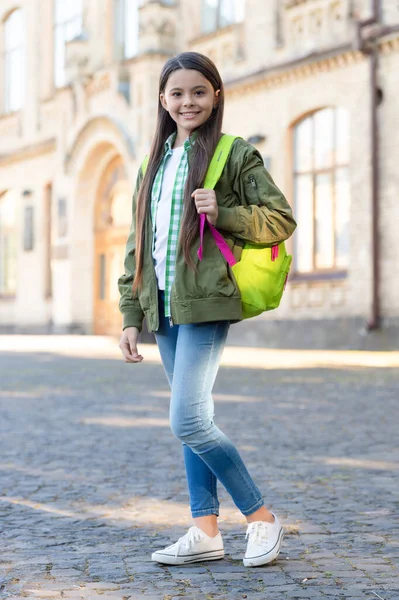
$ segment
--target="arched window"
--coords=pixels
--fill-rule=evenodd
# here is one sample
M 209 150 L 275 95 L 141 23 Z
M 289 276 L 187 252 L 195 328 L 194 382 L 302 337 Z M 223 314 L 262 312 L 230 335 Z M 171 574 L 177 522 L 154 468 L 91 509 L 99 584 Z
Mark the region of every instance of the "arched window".
M 83 4 L 82 0 L 54 0 L 54 79 L 56 87 L 62 87 L 66 85 L 65 60 L 65 46 L 66 42 L 70 41 L 77 37 L 82 33 L 83 23 Z
M 118 60 L 128 59 L 136 55 L 138 51 L 139 21 L 139 7 L 142 0 L 114 0 L 114 29 L 115 51 L 115 58 Z
M 206 34 L 240 21 L 244 20 L 245 6 L 245 0 L 202 0 L 202 32 Z
M 344 108 L 327 108 L 316 112 L 302 120 L 295 126 L 293 140 L 294 209 L 298 225 L 295 235 L 295 269 L 297 273 L 345 271 L 349 263 L 349 229 L 350 195 L 349 159 L 350 155 L 349 140 L 349 116 Z
M 16 261 L 17 241 L 16 218 L 16 208 L 17 198 L 15 192 L 9 191 L 0 196 L 0 295 L 11 296 L 15 295 L 16 291 Z
M 21 9 L 17 9 L 12 12 L 4 23 L 4 107 L 6 112 L 19 111 L 23 104 L 24 94 L 24 81 L 25 77 L 24 72 L 23 39 L 23 14 Z

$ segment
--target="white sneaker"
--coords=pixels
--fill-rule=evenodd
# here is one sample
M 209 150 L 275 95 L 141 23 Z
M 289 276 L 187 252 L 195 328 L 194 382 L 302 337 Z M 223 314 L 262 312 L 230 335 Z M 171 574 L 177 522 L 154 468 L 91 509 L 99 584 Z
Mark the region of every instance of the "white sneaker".
M 216 560 L 224 557 L 224 547 L 222 537 L 220 532 L 214 537 L 210 537 L 198 527 L 192 526 L 185 535 L 181 537 L 178 541 L 162 550 L 157 551 L 152 554 L 152 560 L 164 564 L 177 565 L 208 560 Z
M 249 567 L 267 564 L 276 559 L 280 551 L 284 534 L 284 530 L 280 522 L 274 514 L 275 520 L 273 523 L 261 521 L 256 521 L 249 524 L 247 528 L 246 537 L 248 540 L 247 549 L 243 560 L 244 566 Z

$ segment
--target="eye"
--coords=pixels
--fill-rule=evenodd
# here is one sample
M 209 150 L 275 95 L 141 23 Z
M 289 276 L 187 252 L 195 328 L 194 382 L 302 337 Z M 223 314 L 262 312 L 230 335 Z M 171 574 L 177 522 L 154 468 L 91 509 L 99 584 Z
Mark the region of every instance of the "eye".
M 180 92 L 174 92 L 173 91 L 172 96 L 178 97 L 176 96 L 180 96 Z
M 203 90 L 199 90 L 195 93 L 198 95 L 203 95 L 205 92 Z

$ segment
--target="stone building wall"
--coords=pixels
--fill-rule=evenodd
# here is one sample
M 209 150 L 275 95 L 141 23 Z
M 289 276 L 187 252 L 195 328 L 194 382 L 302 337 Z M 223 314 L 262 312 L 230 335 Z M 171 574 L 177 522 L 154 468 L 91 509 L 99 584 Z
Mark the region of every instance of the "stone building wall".
M 94 216 L 100 182 L 110 160 L 120 156 L 129 185 L 133 188 L 138 167 L 149 147 L 155 124 L 159 72 L 167 57 L 185 49 L 203 52 L 215 60 L 222 74 L 226 87 L 225 131 L 253 140 L 268 163 L 273 177 L 295 208 L 292 186 L 292 130 L 302 117 L 328 106 L 342 107 L 348 110 L 350 126 L 350 267 L 345 277 L 297 277 L 293 274 L 279 310 L 245 324 L 246 331 L 277 321 L 317 322 L 347 320 L 365 323 L 369 319 L 372 299 L 370 59 L 356 46 L 356 22 L 371 17 L 371 2 L 361 0 L 246 1 L 244 20 L 206 33 L 201 31 L 201 0 L 182 0 L 178 3 L 145 1 L 140 11 L 139 54 L 121 61 L 115 59 L 113 2 L 109 0 L 84 0 L 84 37 L 67 45 L 68 85 L 58 89 L 54 87 L 53 0 L 0 0 L 0 56 L 4 48 L 4 23 L 14 8 L 22 7 L 25 17 L 25 102 L 21 111 L 6 113 L 0 99 L 0 195 L 11 189 L 16 196 L 17 224 L 17 287 L 14 297 L 0 296 L 0 327 L 4 330 L 95 331 L 96 314 L 94 273 L 97 264 Z M 380 292 L 382 317 L 395 323 L 399 318 L 399 275 L 396 266 L 399 248 L 396 224 L 399 218 L 397 160 L 399 141 L 397 96 L 399 57 L 399 32 L 391 31 L 375 38 L 379 49 L 379 85 L 383 96 L 379 108 L 380 140 Z M 399 24 L 398 3 L 393 0 L 383 0 L 380 24 L 368 32 Z M 34 207 L 34 250 L 23 250 L 25 207 Z M 0 81 L 4 81 L 4 64 L 0 60 Z

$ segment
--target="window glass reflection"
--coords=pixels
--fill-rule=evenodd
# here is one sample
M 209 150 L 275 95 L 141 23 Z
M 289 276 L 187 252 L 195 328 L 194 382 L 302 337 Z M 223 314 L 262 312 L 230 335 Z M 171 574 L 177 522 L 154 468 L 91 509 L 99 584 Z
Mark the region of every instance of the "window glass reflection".
M 335 178 L 335 193 L 336 197 L 335 216 L 335 234 L 336 256 L 336 266 L 342 268 L 347 268 L 349 264 L 349 231 L 350 209 L 350 193 L 349 168 L 341 168 L 336 171 Z
M 202 33 L 209 33 L 216 30 L 241 21 L 244 19 L 245 11 L 245 0 L 202 0 L 202 13 L 201 17 L 202 23 Z
M 313 150 L 313 119 L 304 119 L 295 129 L 294 137 L 295 167 L 295 172 L 307 172 L 311 171 L 313 166 L 312 162 Z
M 334 267 L 334 227 L 333 204 L 333 197 L 332 178 L 331 174 L 321 174 L 316 177 L 315 184 L 315 214 L 316 236 L 316 268 L 322 269 L 324 268 L 328 269 Z
M 315 127 L 314 137 L 315 169 L 329 168 L 333 166 L 334 158 L 334 113 L 333 109 L 326 109 L 316 113 L 314 116 L 314 129 Z
M 313 270 L 313 239 L 314 235 L 313 230 L 313 183 L 311 175 L 301 175 L 296 178 L 295 187 L 295 205 L 296 209 L 295 214 L 298 226 L 295 233 L 295 252 L 296 270 L 302 272 L 309 272 Z
M 340 108 L 336 109 L 336 138 L 335 142 L 336 148 L 336 162 L 339 164 L 347 164 L 349 161 L 350 152 L 349 141 L 350 137 L 349 124 L 349 115 L 347 110 Z
M 12 12 L 5 22 L 4 29 L 4 103 L 6 112 L 12 112 L 20 110 L 23 104 L 24 90 L 24 72 L 23 35 L 23 13 L 21 8 Z
M 349 262 L 350 177 L 349 168 L 350 147 L 349 118 L 348 112 L 343 108 L 327 108 L 319 111 L 301 121 L 295 128 L 293 137 L 294 177 L 294 189 L 295 213 L 299 224 L 295 234 L 296 244 L 295 266 L 298 272 L 324 271 L 335 269 L 347 269 Z

